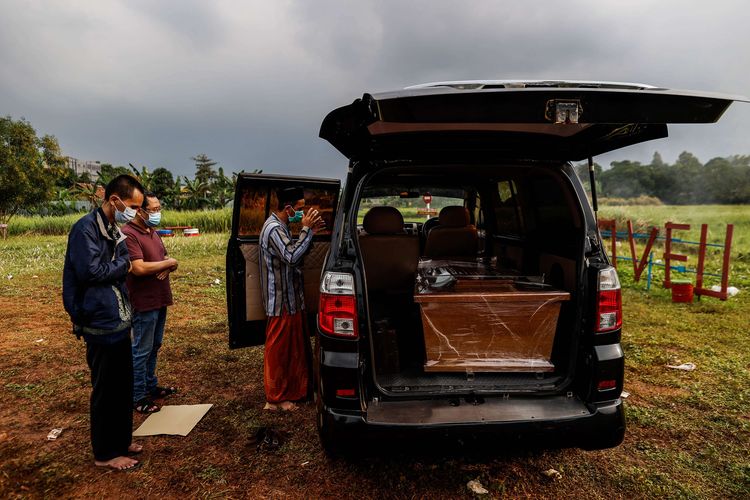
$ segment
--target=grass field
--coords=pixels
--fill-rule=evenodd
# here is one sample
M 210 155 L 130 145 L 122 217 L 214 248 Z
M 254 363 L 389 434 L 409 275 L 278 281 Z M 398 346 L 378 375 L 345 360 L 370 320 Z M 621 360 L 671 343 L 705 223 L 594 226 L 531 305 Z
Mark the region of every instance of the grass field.
M 204 233 L 221 233 L 230 231 L 232 211 L 229 207 L 217 210 L 173 211 L 165 209 L 162 213 L 162 226 L 191 226 L 199 228 Z M 71 227 L 84 213 L 61 216 L 44 217 L 40 216 L 16 216 L 11 219 L 8 228 L 8 234 L 13 235 L 62 235 L 67 234 Z
M 647 294 L 642 283 L 633 284 L 627 264 L 619 266 L 625 288 L 623 345 L 626 355 L 626 413 L 629 427 L 623 445 L 606 451 L 555 450 L 487 456 L 412 456 L 406 453 L 349 461 L 327 459 L 317 443 L 312 404 L 291 415 L 263 413 L 262 349 L 254 348 L 232 351 L 227 348 L 224 261 L 226 233 L 164 240 L 171 254 L 180 260 L 180 269 L 172 276 L 176 304 L 171 309 L 159 370 L 161 381 L 181 387 L 172 404 L 214 403 L 214 407 L 188 437 L 144 437 L 143 468 L 129 473 L 109 472 L 93 467 L 88 436 L 89 375 L 82 343 L 73 337 L 60 302 L 60 276 L 65 245 L 65 236 L 15 236 L 0 242 L 0 447 L 0 497 L 243 497 L 321 497 L 446 498 L 471 497 L 465 483 L 478 478 L 494 497 L 553 497 L 620 498 L 669 497 L 692 498 L 750 496 L 750 355 L 747 322 L 750 312 L 747 234 L 750 214 L 735 208 L 638 207 L 629 212 L 618 212 L 663 228 L 664 221 L 710 223 L 714 240 L 721 241 L 725 222 L 737 223 L 731 280 L 742 292 L 726 302 L 708 298 L 692 304 L 671 304 L 668 292 L 656 286 Z M 262 425 L 281 430 L 285 443 L 276 453 L 259 452 L 249 438 Z M 698 368 L 691 372 L 673 371 L 664 365 L 692 361 Z M 66 429 L 56 442 L 44 440 L 53 426 Z M 541 473 L 552 467 L 564 476 L 555 482 Z

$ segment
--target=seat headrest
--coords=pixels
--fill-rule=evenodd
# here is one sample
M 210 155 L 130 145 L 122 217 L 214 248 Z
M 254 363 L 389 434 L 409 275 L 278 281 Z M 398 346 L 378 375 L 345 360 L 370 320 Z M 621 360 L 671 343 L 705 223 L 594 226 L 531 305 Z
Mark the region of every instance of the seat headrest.
M 377 206 L 371 208 L 365 215 L 363 221 L 363 228 L 369 234 L 385 235 L 390 234 L 397 234 L 404 233 L 404 223 L 402 214 L 396 208 L 388 206 Z
M 470 220 L 468 211 L 465 207 L 459 206 L 449 206 L 442 208 L 439 214 L 439 224 L 443 227 L 464 227 L 469 225 Z

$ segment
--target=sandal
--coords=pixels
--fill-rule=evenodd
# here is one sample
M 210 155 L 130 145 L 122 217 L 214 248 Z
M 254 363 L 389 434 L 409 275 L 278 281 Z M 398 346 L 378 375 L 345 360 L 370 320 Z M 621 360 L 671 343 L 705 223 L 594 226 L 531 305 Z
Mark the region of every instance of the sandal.
M 163 387 L 155 386 L 150 392 L 152 398 L 156 399 L 160 399 L 165 398 L 178 392 L 177 387 Z
M 251 439 L 251 443 L 256 444 L 257 451 L 274 451 L 280 447 L 281 441 L 279 434 L 275 431 L 269 428 L 261 427 Z
M 151 414 L 160 411 L 161 408 L 157 405 L 151 400 L 147 398 L 144 398 L 133 404 L 133 409 L 137 412 L 143 414 Z

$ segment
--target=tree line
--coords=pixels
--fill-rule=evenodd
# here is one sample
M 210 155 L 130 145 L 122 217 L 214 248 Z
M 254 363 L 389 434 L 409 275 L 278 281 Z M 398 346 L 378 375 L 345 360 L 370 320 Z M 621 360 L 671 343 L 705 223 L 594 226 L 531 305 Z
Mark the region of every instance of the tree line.
M 26 119 L 14 120 L 8 116 L 0 118 L 0 223 L 7 223 L 16 213 L 60 215 L 76 210 L 74 201 L 87 200 L 84 210 L 98 204 L 103 196 L 103 187 L 116 175 L 127 174 L 138 178 L 147 190 L 155 193 L 166 208 L 177 210 L 196 210 L 222 208 L 233 199 L 236 177 L 243 171 L 226 174 L 224 168 L 203 153 L 191 158 L 195 166 L 195 177 L 176 176 L 165 167 L 155 168 L 102 164 L 98 177 L 93 179 L 86 173 L 78 175 L 69 167 L 56 138 L 51 135 L 39 135 Z M 737 155 L 713 158 L 704 165 L 692 153 L 684 151 L 672 165 L 665 162 L 657 151 L 649 164 L 627 160 L 611 162 L 611 168 L 604 170 L 600 164 L 594 164 L 599 196 L 603 198 L 635 199 L 643 197 L 657 198 L 665 204 L 750 204 L 750 155 Z M 586 163 L 574 166 L 586 186 L 589 179 Z
M 79 175 L 69 166 L 56 138 L 51 135 L 39 136 L 31 124 L 25 119 L 14 120 L 10 117 L 0 117 L 0 224 L 7 223 L 16 214 L 64 215 L 79 210 L 88 210 L 100 204 L 103 197 L 103 187 L 116 176 L 126 174 L 136 177 L 148 192 L 152 192 L 158 196 L 163 206 L 175 210 L 196 210 L 224 208 L 233 198 L 236 179 L 243 170 L 226 175 L 224 168 L 205 154 L 199 154 L 191 158 L 195 166 L 195 174 L 192 179 L 187 176 L 175 176 L 168 168 L 161 167 L 151 170 L 146 166 L 115 166 L 103 163 L 100 172 L 94 179 L 86 172 Z M 76 201 L 86 201 L 77 206 Z
M 628 199 L 646 196 L 657 198 L 666 204 L 686 205 L 691 204 L 750 204 L 750 155 L 735 155 L 727 157 L 716 157 L 703 164 L 692 153 L 684 151 L 672 165 L 664 162 L 660 154 L 655 152 L 649 164 L 628 160 L 611 162 L 611 168 L 604 170 L 600 165 L 595 164 L 598 195 L 604 198 L 621 198 Z M 576 169 L 582 181 L 588 186 L 588 168 L 586 164 L 579 164 Z

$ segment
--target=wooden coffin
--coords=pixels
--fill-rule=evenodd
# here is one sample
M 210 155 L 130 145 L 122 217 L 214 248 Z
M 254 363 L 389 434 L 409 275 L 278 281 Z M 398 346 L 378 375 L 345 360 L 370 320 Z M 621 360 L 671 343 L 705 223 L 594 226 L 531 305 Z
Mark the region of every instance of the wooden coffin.
M 426 351 L 425 372 L 549 372 L 555 369 L 550 360 L 561 303 L 570 299 L 569 293 L 546 286 L 518 283 L 511 279 L 459 279 L 446 291 L 417 286 L 415 301 L 420 304 Z

